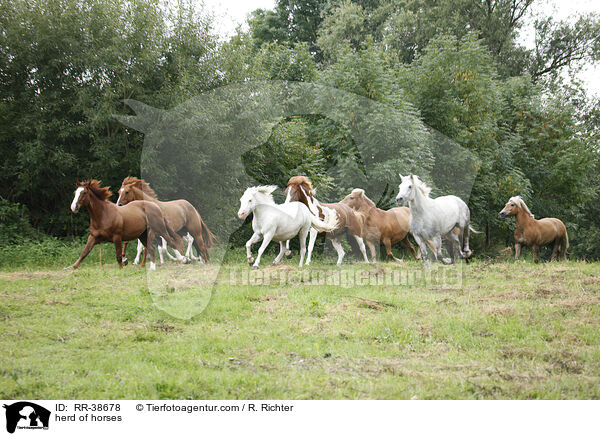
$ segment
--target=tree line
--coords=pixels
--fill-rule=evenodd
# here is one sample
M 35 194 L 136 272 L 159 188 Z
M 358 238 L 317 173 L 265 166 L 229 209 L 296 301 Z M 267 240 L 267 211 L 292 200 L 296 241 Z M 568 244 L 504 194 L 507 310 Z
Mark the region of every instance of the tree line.
M 370 168 L 371 173 L 390 182 L 390 192 L 379 200 L 382 207 L 390 207 L 396 184 L 394 172 L 419 162 L 436 195 L 445 194 L 445 180 L 434 178 L 443 162 L 428 158 L 442 146 L 436 135 L 449 139 L 477 156 L 476 175 L 469 199 L 474 225 L 484 231 L 479 248 L 502 246 L 512 241 L 512 223 L 499 220 L 496 215 L 510 196 L 521 195 L 537 217 L 556 216 L 566 223 L 571 239 L 570 255 L 591 259 L 600 258 L 600 190 L 599 101 L 588 95 L 573 73 L 581 62 L 598 62 L 600 54 L 600 19 L 594 15 L 581 16 L 571 22 L 559 22 L 547 16 L 530 17 L 535 0 L 303 0 L 279 0 L 273 10 L 256 10 L 249 17 L 246 26 L 224 42 L 214 31 L 210 13 L 184 1 L 172 6 L 155 0 L 100 0 L 92 3 L 75 0 L 13 0 L 0 4 L 0 148 L 3 156 L 0 177 L 0 243 L 16 242 L 43 233 L 65 238 L 85 233 L 87 217 L 70 214 L 69 207 L 75 180 L 94 177 L 116 187 L 125 176 L 139 174 L 144 135 L 114 119 L 113 114 L 133 115 L 125 100 L 132 99 L 167 110 L 218 87 L 257 80 L 278 80 L 320 83 L 387 105 L 407 121 L 399 126 L 384 118 L 370 118 L 357 127 L 355 121 L 303 114 L 281 118 L 272 128 L 270 136 L 259 147 L 244 154 L 242 164 L 255 181 L 283 186 L 291 175 L 309 175 L 326 200 L 335 200 L 347 192 L 358 171 L 370 163 L 359 160 L 357 150 L 367 150 L 382 163 Z M 529 50 L 517 43 L 520 30 L 533 19 L 537 46 Z M 424 146 L 404 156 L 396 156 L 380 144 L 396 144 L 399 140 Z M 198 204 L 200 197 L 192 198 L 210 226 L 223 212 Z M 357 143 L 355 129 L 372 133 L 373 142 Z M 173 193 L 167 182 L 157 194 L 166 199 Z M 190 164 L 204 165 L 199 157 L 190 157 Z

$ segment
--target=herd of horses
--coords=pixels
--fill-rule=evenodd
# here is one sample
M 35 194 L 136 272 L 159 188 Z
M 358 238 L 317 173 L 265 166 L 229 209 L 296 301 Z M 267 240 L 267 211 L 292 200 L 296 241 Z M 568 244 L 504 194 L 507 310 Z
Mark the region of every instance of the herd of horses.
M 310 180 L 304 176 L 291 176 L 285 189 L 286 199 L 283 204 L 277 204 L 271 195 L 278 186 L 257 186 L 246 189 L 241 198 L 238 219 L 245 220 L 251 213 L 253 234 L 246 244 L 248 262 L 254 270 L 259 267 L 261 256 L 271 241 L 280 242 L 280 251 L 272 264 L 278 264 L 284 257 L 292 257 L 289 241 L 298 235 L 300 243 L 300 266 L 310 264 L 316 238 L 320 233 L 329 239 L 337 253 L 337 266 L 341 264 L 345 255 L 342 240 L 347 235 L 356 241 L 365 262 L 370 262 L 365 247 L 369 248 L 372 263 L 376 261 L 376 247 L 382 242 L 388 256 L 398 262 L 391 249 L 393 244 L 399 243 L 410 251 L 415 259 L 423 258 L 426 266 L 430 267 L 430 257 L 449 265 L 459 258 L 468 261 L 472 255 L 469 245 L 470 232 L 475 232 L 470 223 L 470 211 L 464 200 L 452 195 L 431 198 L 429 187 L 415 175 L 400 176 L 401 181 L 396 199 L 399 206 L 383 211 L 368 197 L 363 189 L 355 189 L 338 203 L 320 203 Z M 108 200 L 113 195 L 108 187 L 102 187 L 100 181 L 93 179 L 77 183 L 71 208 L 74 213 L 82 207 L 86 208 L 90 217 L 90 234 L 84 249 L 77 261 L 67 268 L 77 268 L 95 245 L 101 242 L 112 242 L 115 247 L 117 263 L 121 267 L 128 262 L 125 256 L 127 242 L 138 239 L 138 249 L 134 264 L 145 264 L 146 254 L 150 254 L 150 270 L 156 269 L 154 241 L 159 240 L 158 248 L 161 265 L 164 261 L 163 254 L 176 261 L 186 263 L 196 259 L 199 263 L 209 262 L 209 249 L 215 245 L 215 237 L 192 204 L 185 200 L 159 201 L 155 193 L 147 182 L 136 177 L 126 177 L 122 183 L 116 204 Z M 565 225 L 557 218 L 536 219 L 520 196 L 511 197 L 499 214 L 499 218 L 516 217 L 515 244 L 515 260 L 519 258 L 522 246 L 532 247 L 535 262 L 539 262 L 539 247 L 553 244 L 552 260 L 564 260 L 569 243 Z M 262 240 L 255 259 L 252 255 L 252 245 Z M 442 248 L 445 242 L 450 257 L 444 258 Z M 417 250 L 408 238 L 411 234 L 417 244 Z M 169 253 L 167 246 L 173 248 L 174 256 Z M 188 244 L 184 251 L 184 241 Z

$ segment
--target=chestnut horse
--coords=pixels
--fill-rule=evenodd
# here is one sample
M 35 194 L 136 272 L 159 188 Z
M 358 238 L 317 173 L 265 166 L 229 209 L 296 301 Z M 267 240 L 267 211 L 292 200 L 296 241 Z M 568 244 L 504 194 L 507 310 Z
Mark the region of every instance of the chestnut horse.
M 537 221 L 523 200 L 520 196 L 515 196 L 510 198 L 503 209 L 499 213 L 499 218 L 505 218 L 511 216 L 516 216 L 516 220 L 517 226 L 515 232 L 515 261 L 519 258 L 522 244 L 523 245 L 532 247 L 535 262 L 539 262 L 539 247 L 553 243 L 554 245 L 551 260 L 557 259 L 562 260 L 566 260 L 566 253 L 569 246 L 567 230 L 563 222 L 556 218 L 544 218 Z
M 145 246 L 149 247 L 151 262 L 151 269 L 155 270 L 154 253 L 152 242 L 158 236 L 165 238 L 175 249 L 178 260 L 184 260 L 181 251 L 183 247 L 182 239 L 172 229 L 158 206 L 151 202 L 143 201 L 136 201 L 121 207 L 107 200 L 112 194 L 108 187 L 101 187 L 101 182 L 97 180 L 89 180 L 84 182 L 77 182 L 77 186 L 71 206 L 72 212 L 77 213 L 82 205 L 86 208 L 90 216 L 90 233 L 85 247 L 78 260 L 72 265 L 66 268 L 77 268 L 97 243 L 110 241 L 114 243 L 116 251 L 116 257 L 119 267 L 122 267 L 122 241 L 140 239 Z
M 314 196 L 316 192 L 312 185 L 311 181 L 305 176 L 294 176 L 289 179 L 286 190 L 286 203 L 293 201 L 298 201 L 305 204 L 313 214 L 322 219 L 326 219 L 326 215 L 333 209 L 337 214 L 338 220 L 337 228 L 333 231 L 325 234 L 331 241 L 338 255 L 337 263 L 338 267 L 342 263 L 345 253 L 341 243 L 341 239 L 347 231 L 355 238 L 363 255 L 365 262 L 368 262 L 365 246 L 362 236 L 363 230 L 363 216 L 359 214 L 346 204 L 340 203 L 320 203 Z M 314 245 L 315 238 L 311 237 L 309 241 L 307 264 L 309 263 Z M 285 247 L 289 250 L 289 242 L 288 240 Z M 312 233 L 317 231 L 311 228 Z
M 204 222 L 195 208 L 187 201 L 182 199 L 170 201 L 159 201 L 155 193 L 147 182 L 142 179 L 130 176 L 125 178 L 119 190 L 119 197 L 117 201 L 117 205 L 123 205 L 135 200 L 144 200 L 153 202 L 159 207 L 175 232 L 187 231 L 193 239 L 192 242 L 198 253 L 202 255 L 204 261 L 209 262 L 208 249 L 215 245 L 215 237 Z M 166 245 L 158 250 L 165 250 L 168 256 L 172 258 L 166 249 Z M 200 258 L 193 257 L 190 247 L 187 253 L 192 255 L 190 257 L 200 260 Z M 126 245 L 123 250 L 123 256 L 125 255 Z
M 407 207 L 396 207 L 386 211 L 376 207 L 375 203 L 367 197 L 363 189 L 355 189 L 341 201 L 355 210 L 364 215 L 365 221 L 363 235 L 371 252 L 372 262 L 376 261 L 375 243 L 383 242 L 388 256 L 393 258 L 396 261 L 401 261 L 401 259 L 396 258 L 391 251 L 391 245 L 398 242 L 410 250 L 415 259 L 419 258 L 414 247 L 408 238 L 409 231 L 410 209 Z

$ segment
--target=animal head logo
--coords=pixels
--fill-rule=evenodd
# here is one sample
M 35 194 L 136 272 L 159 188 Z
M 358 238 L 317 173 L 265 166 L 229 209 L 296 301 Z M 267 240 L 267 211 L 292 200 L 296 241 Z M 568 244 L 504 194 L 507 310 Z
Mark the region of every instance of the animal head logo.
M 358 187 L 365 189 L 369 197 L 377 202 L 385 198 L 389 207 L 398 180 L 398 171 L 419 173 L 443 192 L 452 192 L 467 200 L 476 174 L 476 159 L 474 154 L 427 128 L 414 113 L 349 92 L 321 84 L 277 81 L 258 81 L 230 85 L 207 92 L 168 110 L 154 108 L 132 99 L 125 102 L 136 114 L 115 116 L 125 125 L 144 133 L 144 145 L 140 161 L 141 177 L 150 183 L 156 191 L 169 198 L 183 198 L 197 206 L 200 213 L 220 241 L 227 241 L 241 229 L 239 218 L 248 217 L 250 209 L 247 204 L 240 208 L 240 197 L 249 186 L 268 185 L 274 181 L 256 179 L 250 176 L 244 156 L 267 142 L 277 124 L 295 117 L 317 117 L 328 125 L 335 126 L 352 139 L 352 152 L 342 153 L 330 165 L 327 175 L 336 182 L 341 196 Z M 204 311 L 218 277 L 225 250 L 211 254 L 211 264 L 202 268 L 197 277 L 185 277 L 159 271 L 147 279 L 155 305 L 177 317 L 188 318 Z M 452 155 L 451 174 L 444 174 L 443 167 Z M 275 193 L 277 203 L 281 201 L 285 186 Z M 340 198 L 319 198 L 332 201 Z M 197 300 L 190 304 L 189 298 Z
M 8 405 L 4 405 L 6 417 L 6 428 L 8 433 L 14 433 L 17 428 L 30 429 L 48 429 L 50 416 L 51 412 L 43 407 L 31 402 L 22 401 Z

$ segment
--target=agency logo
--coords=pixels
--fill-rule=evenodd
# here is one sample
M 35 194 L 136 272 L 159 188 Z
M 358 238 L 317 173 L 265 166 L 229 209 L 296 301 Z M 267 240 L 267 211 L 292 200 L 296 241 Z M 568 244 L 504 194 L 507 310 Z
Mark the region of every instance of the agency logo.
M 6 410 L 6 428 L 9 433 L 14 433 L 16 429 L 48 429 L 50 416 L 51 412 L 43 407 L 31 402 L 22 401 L 7 405 L 2 405 Z

